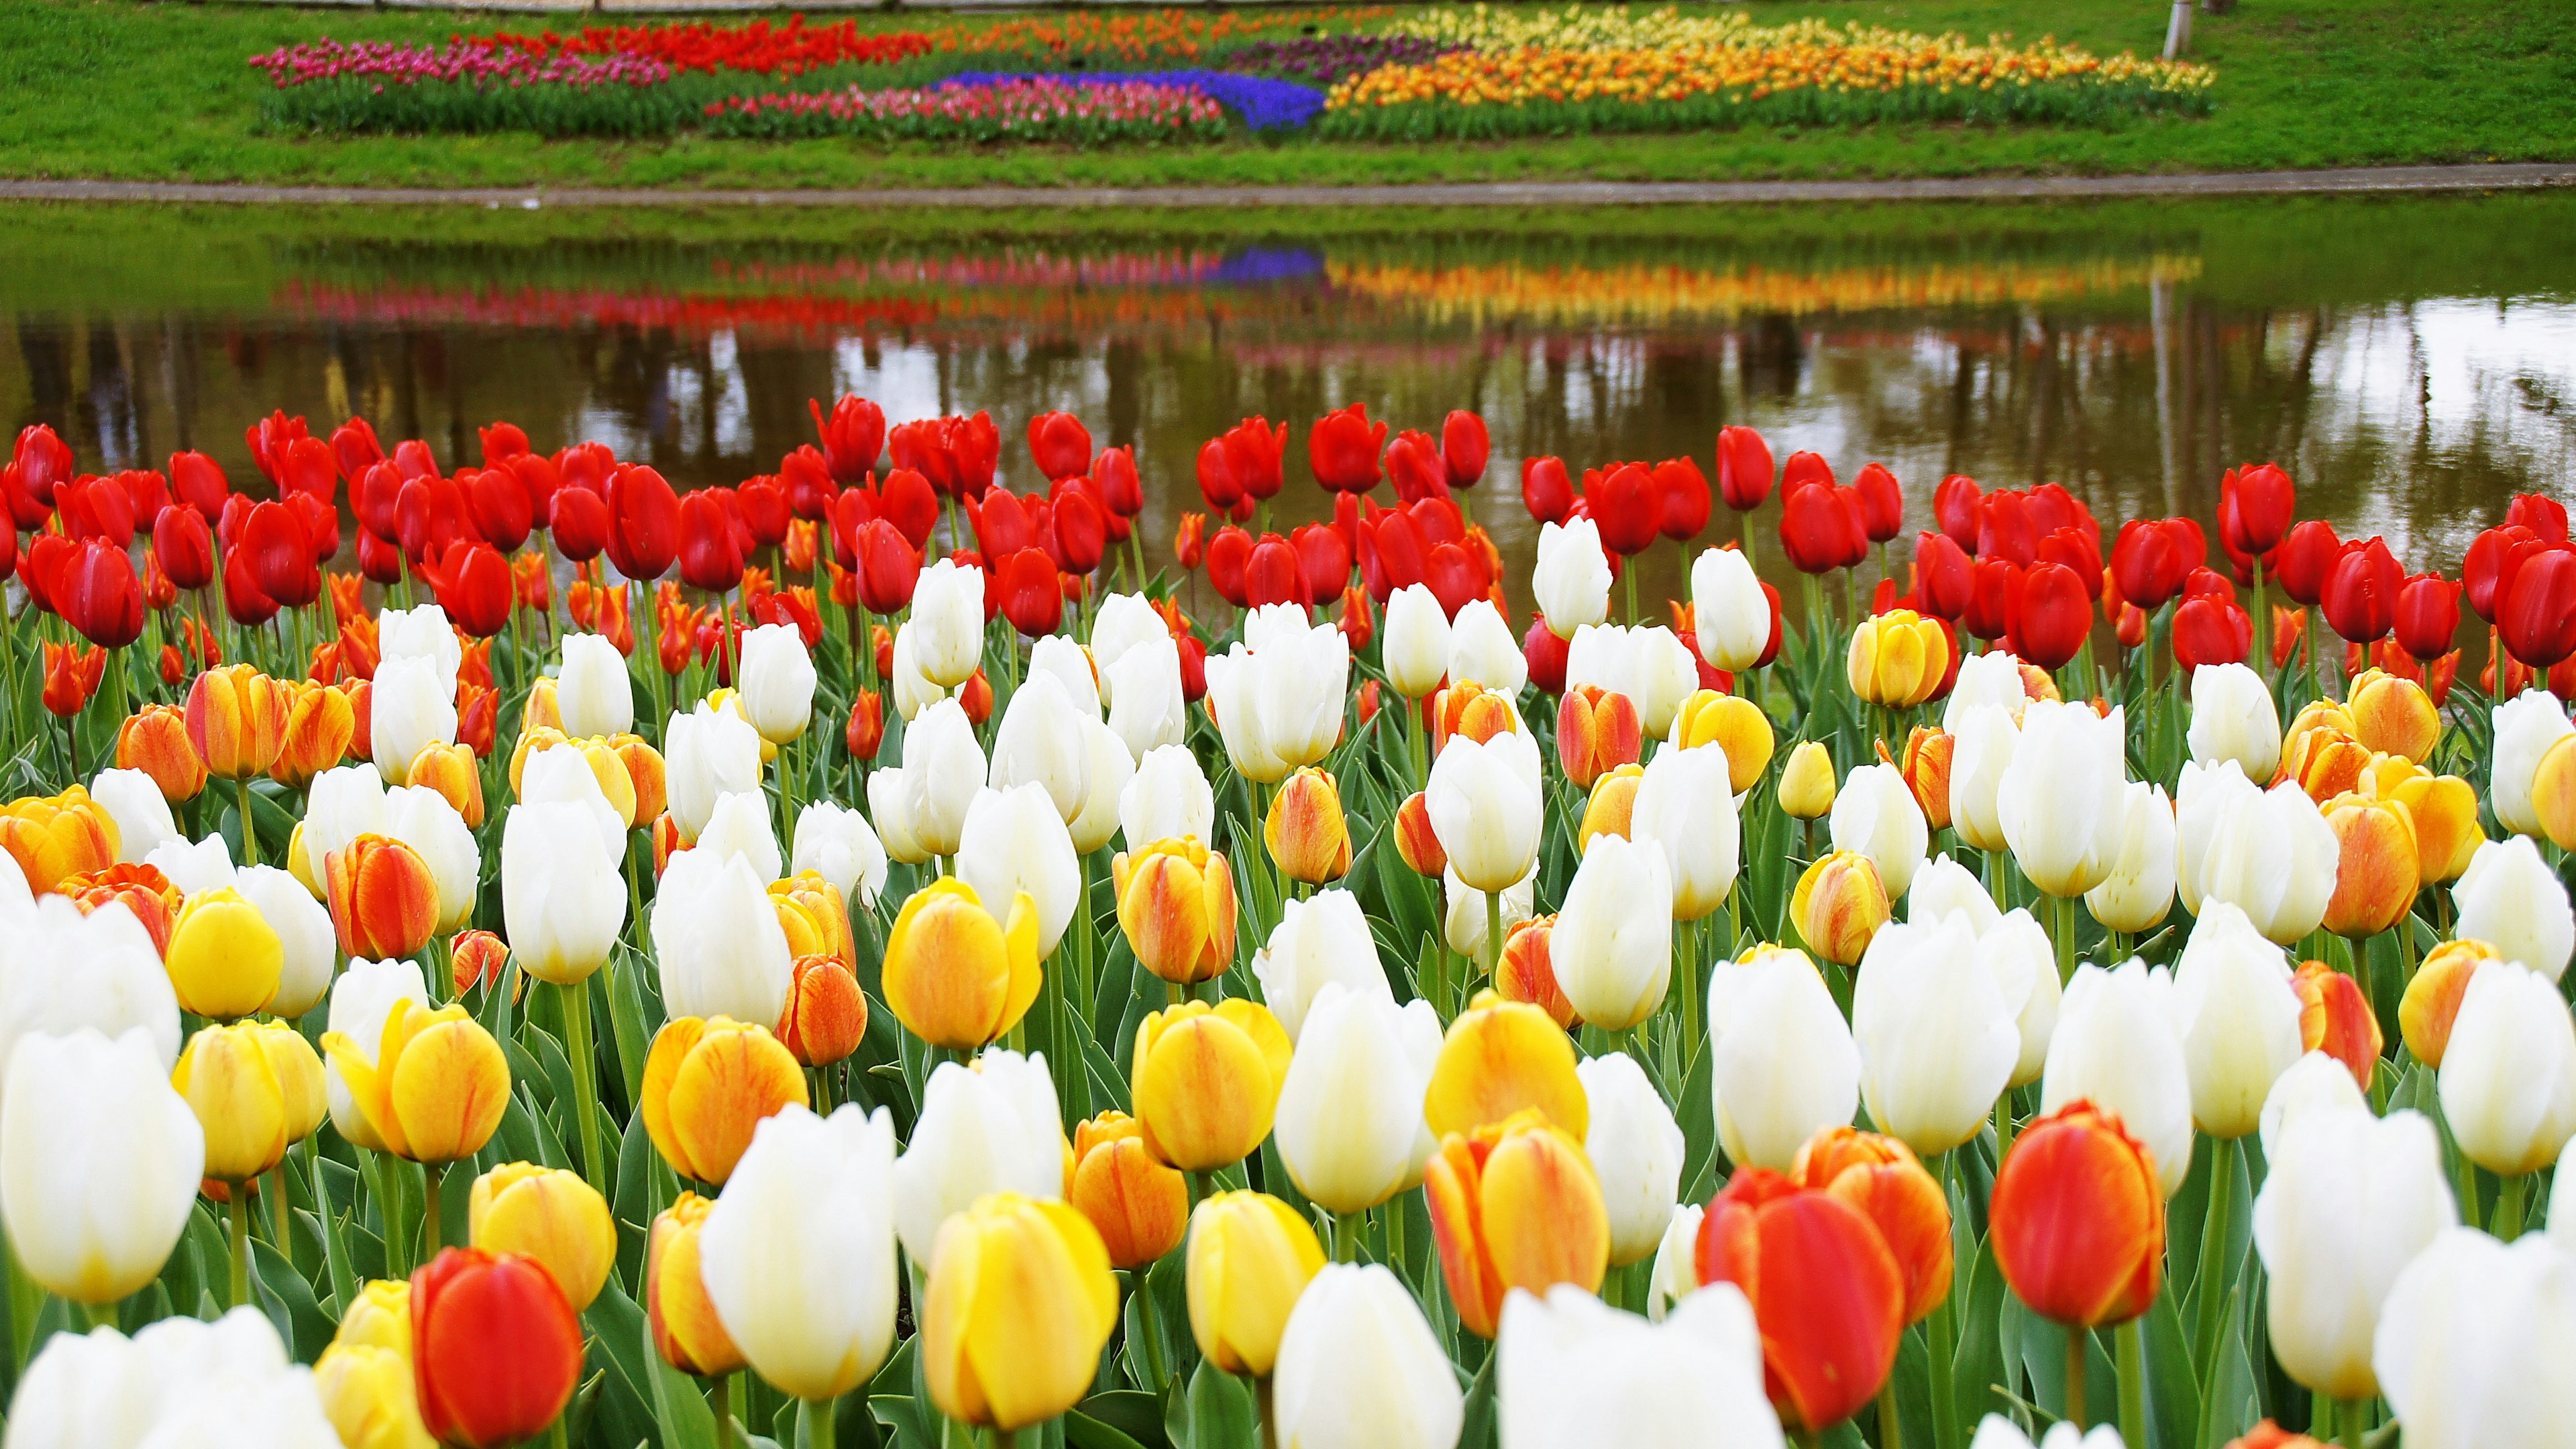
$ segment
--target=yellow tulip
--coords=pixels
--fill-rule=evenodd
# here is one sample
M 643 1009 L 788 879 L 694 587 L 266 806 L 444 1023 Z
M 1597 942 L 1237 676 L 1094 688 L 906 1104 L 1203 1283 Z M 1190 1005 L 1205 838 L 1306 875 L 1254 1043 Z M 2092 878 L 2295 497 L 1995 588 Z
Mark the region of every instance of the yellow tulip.
M 949 1219 L 940 1231 L 922 1309 L 920 1363 L 933 1402 L 948 1418 L 1009 1433 L 1060 1415 L 1087 1396 L 1118 1313 L 1118 1288 L 1099 1235 L 1080 1213 L 1061 1203 L 997 1192 Z
M 2398 755 L 2419 764 L 2429 757 L 2441 734 L 2439 711 L 2424 688 L 2416 682 L 2376 670 L 2365 670 L 2353 679 L 2348 690 L 2347 708 L 2356 739 L 2373 750 Z
M 0 807 L 0 846 L 17 862 L 31 891 L 42 894 L 56 890 L 64 878 L 106 868 L 117 862 L 121 838 L 113 816 L 76 784 L 55 797 L 23 797 Z
M 1286 877 L 1311 884 L 1323 884 L 1344 876 L 1351 866 L 1352 848 L 1337 786 L 1331 774 L 1309 765 L 1295 770 L 1279 787 L 1270 804 L 1264 827 L 1265 844 L 1274 862 Z
M 1193 1000 L 1149 1015 L 1139 1027 L 1131 1073 L 1132 1096 L 1147 1146 L 1157 1160 L 1185 1171 L 1209 1171 L 1243 1159 L 1268 1135 L 1293 1048 L 1284 1029 L 1265 1006 L 1232 997 L 1214 1006 Z
M 164 963 L 183 1011 L 223 1021 L 242 1018 L 266 1008 L 276 995 L 284 968 L 283 941 L 254 905 L 230 886 L 188 896 L 170 932 Z
M 1853 633 L 1847 655 L 1847 678 L 1853 693 L 1865 702 L 1891 708 L 1908 708 L 1925 702 L 1939 688 L 1949 663 L 1950 640 L 1938 622 L 1903 608 L 1863 620 Z
M 1759 706 L 1743 698 L 1702 689 L 1685 701 L 1676 717 L 1671 743 L 1684 749 L 1713 744 L 1723 749 L 1729 764 L 1730 788 L 1739 795 L 1759 782 L 1775 750 L 1775 734 L 1769 719 Z
M 805 1105 L 808 1099 L 805 1077 L 792 1053 L 765 1028 L 719 1016 L 708 1019 L 681 1017 L 668 1022 L 656 1036 L 645 1067 L 640 1106 L 650 1139 L 674 1172 L 684 1179 L 720 1185 L 728 1180 L 760 1122 L 790 1104 Z
M 476 1179 L 469 1200 L 470 1245 L 495 1253 L 519 1253 L 544 1267 L 576 1314 L 594 1302 L 615 1263 L 618 1235 L 606 1200 L 576 1173 L 517 1161 L 496 1167 Z
M 474 1155 L 492 1138 L 509 1100 L 510 1080 L 506 1058 L 491 1034 L 456 1004 L 428 1012 L 407 999 L 397 999 L 388 1012 L 375 1061 L 372 1065 L 344 1033 L 327 1033 L 322 1042 L 366 1124 L 396 1157 L 429 1164 L 443 1164 Z
M 1544 1008 L 1481 991 L 1447 1031 L 1426 1095 L 1425 1119 L 1435 1137 L 1466 1132 L 1532 1108 L 1577 1137 L 1589 1131 L 1589 1100 L 1577 1072 L 1572 1041 Z
M 790 957 L 827 956 L 856 971 L 856 951 L 849 925 L 849 914 L 839 890 L 817 872 L 809 870 L 770 884 L 767 889 L 788 942 Z
M 470 745 L 443 743 L 434 740 L 424 744 L 411 761 L 405 774 L 409 785 L 435 790 L 455 809 L 469 829 L 479 829 L 484 822 L 486 810 L 479 764 Z
M 1600 776 L 1593 784 L 1577 834 L 1578 854 L 1587 851 L 1591 839 L 1606 834 L 1629 839 L 1633 818 L 1634 803 L 1644 774 L 1642 765 L 1628 764 L 1616 767 Z
M 716 1378 L 743 1368 L 745 1361 L 708 1298 L 700 1272 L 700 1232 L 713 1201 L 684 1190 L 672 1206 L 656 1216 L 649 1238 L 647 1264 L 647 1309 L 651 1334 L 657 1354 L 676 1370 L 694 1375 Z
M 1889 897 L 1872 861 L 1857 851 L 1834 851 L 1819 858 L 1808 867 L 1793 890 L 1789 916 L 1808 948 L 1823 958 L 1847 966 L 1856 964 L 1876 933 L 1890 919 Z
M 2443 943 L 2427 954 L 2403 994 L 2398 1012 L 2402 1038 L 2410 1055 L 2437 1072 L 2445 1058 L 2452 1026 L 2472 975 L 2484 964 L 2501 958 L 2485 941 L 2461 939 Z
M 1836 794 L 1836 779 L 1833 762 L 1824 745 L 1816 741 L 1805 741 L 1792 748 L 1779 782 L 1777 796 L 1781 808 L 1795 819 L 1806 820 L 1820 818 L 1831 810 Z
M 2426 884 L 2452 882 L 2464 874 L 2478 847 L 2485 842 L 2475 788 L 2458 776 L 2435 776 L 2420 770 L 2382 795 L 2406 806 L 2415 829 L 2421 876 Z
M 404 1278 L 366 1281 L 355 1300 L 343 1313 L 333 1341 L 338 1346 L 372 1346 L 393 1350 L 408 1361 L 412 1352 L 409 1281 Z
M 1214 978 L 1231 963 L 1236 946 L 1237 904 L 1226 858 L 1189 837 L 1152 842 L 1139 852 L 1118 854 L 1111 864 L 1119 924 L 1140 964 L 1164 981 L 1185 985 Z
M 905 902 L 889 935 L 882 965 L 882 989 L 887 1005 L 904 1026 L 930 1045 L 961 1051 L 974 1051 L 1000 1038 L 1022 1019 L 1038 995 L 1041 979 L 1037 944 L 1039 931 L 1034 900 L 1020 891 L 1007 911 L 1008 926 L 995 922 L 973 888 L 952 876 L 934 881 Z
M 191 1037 L 174 1070 L 171 1084 L 188 1102 L 206 1135 L 205 1176 L 238 1186 L 275 1168 L 289 1145 L 285 1093 L 259 1039 L 261 1028 L 253 1023 L 207 1026 Z
M 1306 1286 L 1320 1270 L 1325 1258 L 1315 1233 L 1305 1219 L 1274 1196 L 1256 1192 L 1230 1191 L 1213 1194 L 1199 1205 L 1192 1218 L 1185 1262 L 1187 1298 L 1192 1332 L 1204 1358 L 1225 1372 L 1265 1376 L 1272 1372 L 1289 1315 Z
M 437 1441 L 429 1435 L 417 1407 L 413 1365 L 408 1352 L 369 1343 L 335 1342 L 324 1351 L 313 1367 L 313 1385 L 325 1416 L 345 1449 L 437 1449 Z

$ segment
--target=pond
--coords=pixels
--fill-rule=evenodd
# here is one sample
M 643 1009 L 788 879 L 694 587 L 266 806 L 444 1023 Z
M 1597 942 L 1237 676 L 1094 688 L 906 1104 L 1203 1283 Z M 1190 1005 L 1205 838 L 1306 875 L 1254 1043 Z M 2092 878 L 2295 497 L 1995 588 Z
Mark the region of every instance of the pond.
M 0 422 L 53 424 L 89 469 L 160 465 L 172 449 L 201 447 L 250 480 L 243 425 L 275 407 L 325 423 L 363 412 L 386 438 L 424 437 L 449 465 L 474 459 L 475 425 L 508 417 L 543 448 L 596 439 L 688 486 L 737 482 L 813 436 L 806 400 L 852 390 L 879 400 L 891 420 L 989 408 L 1003 434 L 1003 482 L 1038 487 L 1021 438 L 1034 412 L 1070 408 L 1104 445 L 1134 443 L 1147 489 L 1147 548 L 1165 560 L 1200 443 L 1249 413 L 1290 422 L 1288 516 L 1326 511 L 1304 468 L 1304 430 L 1323 409 L 1357 401 L 1402 429 L 1472 406 L 1490 421 L 1494 462 L 1474 508 L 1503 549 L 1519 606 L 1537 530 L 1516 500 L 1520 457 L 1557 453 L 1572 467 L 1691 454 L 1709 471 L 1716 429 L 1749 422 L 1786 452 L 1818 450 L 1844 475 L 1878 459 L 1905 483 L 1910 527 L 1930 527 L 1932 484 L 1956 471 L 2002 487 L 2062 481 L 2106 520 L 2182 511 L 2209 520 L 2226 466 L 2277 458 L 2300 480 L 2303 509 L 2446 569 L 2515 490 L 2564 490 L 2576 427 L 2576 194 L 2496 196 L 1517 211 L 943 213 L 17 208 L 0 209 Z M 1646 598 L 1682 591 L 1674 552 L 1647 558 Z

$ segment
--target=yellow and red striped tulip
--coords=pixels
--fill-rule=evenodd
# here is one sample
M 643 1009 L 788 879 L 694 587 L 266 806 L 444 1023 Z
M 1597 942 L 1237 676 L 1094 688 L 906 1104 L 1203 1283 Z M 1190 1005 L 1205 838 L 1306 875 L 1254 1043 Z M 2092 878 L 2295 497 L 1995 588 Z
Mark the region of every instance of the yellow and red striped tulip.
M 718 1018 L 681 1017 L 668 1022 L 656 1036 L 645 1065 L 639 1104 L 650 1140 L 675 1173 L 683 1179 L 720 1186 L 729 1178 L 761 1121 L 788 1106 L 808 1103 L 806 1079 L 794 1056 L 766 1027 Z
M 799 1063 L 809 1067 L 827 1065 L 846 1059 L 858 1049 L 868 1023 L 867 999 L 848 964 L 833 956 L 809 954 L 796 957 L 787 1002 L 775 1035 Z
M 125 720 L 119 730 L 116 755 L 117 768 L 144 770 L 168 802 L 178 803 L 193 799 L 203 790 L 209 775 L 189 736 L 185 711 L 176 705 L 145 705 Z
M 1582 682 L 1564 693 L 1558 716 L 1557 747 L 1564 775 L 1575 785 L 1589 790 L 1608 771 L 1639 761 L 1642 745 L 1642 730 L 1635 702 L 1626 695 L 1607 690 L 1596 684 Z
M 292 789 L 304 789 L 316 774 L 341 764 L 355 731 L 355 719 L 347 696 L 334 687 L 298 681 L 279 684 L 286 705 L 278 752 L 267 769 L 272 778 Z
M 283 747 L 289 703 L 281 684 L 244 663 L 203 670 L 192 685 L 184 710 L 190 739 L 210 775 L 237 780 L 267 772 Z
M 437 880 L 425 860 L 408 844 L 384 835 L 366 832 L 325 860 L 326 895 L 342 951 L 353 959 L 405 959 L 417 954 L 433 935 L 438 924 L 440 898 Z
M 1280 784 L 1270 803 L 1264 826 L 1264 842 L 1277 868 L 1289 879 L 1320 885 L 1339 879 L 1351 869 L 1352 849 L 1338 787 L 1332 776 L 1318 767 L 1300 767 Z
M 713 1201 L 684 1190 L 670 1207 L 655 1217 L 648 1241 L 646 1304 L 652 1342 L 662 1361 L 685 1374 L 718 1378 L 742 1368 L 745 1361 L 709 1300 L 700 1273 L 700 1232 Z
M 1827 960 L 1847 966 L 1856 964 L 1877 932 L 1890 918 L 1889 899 L 1873 862 L 1857 851 L 1834 851 L 1819 858 L 1806 869 L 1794 889 L 1790 905 L 1790 918 L 1809 949 Z
M 1191 1000 L 1148 1015 L 1138 1028 L 1131 1072 L 1131 1096 L 1147 1147 L 1158 1160 L 1185 1171 L 1209 1171 L 1242 1160 L 1268 1136 L 1293 1049 L 1284 1029 L 1267 1007 L 1237 997 L 1214 1004 Z
M 1163 839 L 1133 853 L 1122 852 L 1113 859 L 1113 883 L 1119 922 L 1139 963 L 1164 981 L 1185 985 L 1214 978 L 1231 965 L 1236 943 L 1237 904 L 1226 858 L 1192 838 Z
M 2402 803 L 2349 793 L 2329 801 L 2323 808 L 2324 819 L 2338 841 L 2339 851 L 2334 886 L 2322 919 L 2323 930 L 2355 940 L 2392 928 L 2410 909 L 2421 886 L 2416 838 L 2410 812 Z
M 2035 1312 L 2063 1325 L 2092 1328 L 2128 1322 L 2148 1310 L 2158 1294 L 2165 1251 L 2165 1204 L 2153 1155 L 2112 1115 L 2079 1098 L 2034 1122 L 2016 1139 L 1996 1174 L 1990 1206 L 1991 1239 L 2001 1271 L 2016 1295 Z
M 1580 1142 L 1535 1110 L 1525 1110 L 1465 1133 L 1447 1133 L 1426 1167 L 1424 1188 L 1442 1269 L 1462 1326 L 1484 1338 L 1496 1335 L 1504 1297 L 1515 1287 L 1540 1295 L 1559 1282 L 1597 1292 L 1608 1267 L 1609 1224 L 1598 1180 Z
M 1145 1141 L 1141 1121 L 1111 1109 L 1077 1125 L 1072 1148 L 1075 1163 L 1066 1197 L 1100 1234 L 1114 1268 L 1135 1269 L 1154 1262 L 1179 1246 L 1190 1222 L 1187 1182 L 1182 1172 L 1155 1160 Z
M 2300 1002 L 2299 1022 L 2303 1052 L 2324 1052 L 2342 1063 L 2353 1075 L 2360 1089 L 2366 1093 L 2384 1044 L 2383 1032 L 2357 980 L 2322 961 L 2312 960 L 2301 963 L 2292 982 Z
M 1951 1214 L 1944 1191 L 1903 1141 L 1847 1125 L 1826 1129 L 1800 1148 L 1788 1175 L 1798 1185 L 1826 1192 L 1859 1211 L 1877 1228 L 1898 1267 L 1904 1289 L 1904 1324 L 1921 1321 L 1948 1296 L 1954 1273 Z

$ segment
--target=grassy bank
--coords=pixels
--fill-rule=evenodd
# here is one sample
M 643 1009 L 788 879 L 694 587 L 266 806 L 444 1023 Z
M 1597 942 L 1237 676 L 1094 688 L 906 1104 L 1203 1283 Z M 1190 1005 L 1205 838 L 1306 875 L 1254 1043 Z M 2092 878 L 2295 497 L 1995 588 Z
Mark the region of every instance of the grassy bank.
M 2576 7 L 2561 0 L 2247 0 L 2234 15 L 2200 18 L 2194 54 L 2219 68 L 2213 115 L 2010 128 L 1920 124 L 1825 130 L 1766 126 L 1676 136 L 1604 136 L 1407 144 L 1243 140 L 1190 148 L 951 147 L 835 141 L 546 141 L 523 135 L 317 138 L 271 133 L 258 120 L 264 78 L 244 63 L 248 55 L 307 38 L 432 41 L 497 25 L 536 29 L 532 17 L 140 4 L 132 0 L 19 0 L 0 15 L 0 176 L 427 185 L 825 186 L 1294 183 L 1325 184 L 1572 178 L 1646 180 L 2210 171 L 2344 165 L 2576 158 Z M 1811 14 L 1923 30 L 2056 38 L 2100 52 L 2152 52 L 2161 40 L 2164 7 L 2146 0 L 1751 0 L 1752 14 L 1766 24 Z

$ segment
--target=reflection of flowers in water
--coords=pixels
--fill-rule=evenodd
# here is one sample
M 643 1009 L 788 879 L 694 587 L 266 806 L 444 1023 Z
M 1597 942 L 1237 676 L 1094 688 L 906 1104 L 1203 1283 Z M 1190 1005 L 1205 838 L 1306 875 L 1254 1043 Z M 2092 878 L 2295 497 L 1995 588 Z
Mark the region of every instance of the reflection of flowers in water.
M 1320 279 L 1328 272 L 1327 264 L 1315 250 L 1299 247 L 1267 247 L 1253 246 L 1229 254 L 1211 279 L 1219 284 L 1245 286 Z
M 1895 264 L 1800 271 L 1755 266 L 1718 270 L 1646 263 L 1601 267 L 1507 263 L 1429 267 L 1398 263 L 1331 263 L 1326 272 L 1336 289 L 1419 309 L 1435 321 L 1451 323 L 1660 321 L 1762 314 L 1808 315 L 1906 308 L 2017 305 L 2128 292 L 2159 282 L 2184 282 L 2198 278 L 2203 264 L 2197 256 L 2159 254 L 2145 259 L 2033 263 Z
M 986 255 L 871 259 L 844 257 L 825 262 L 713 259 L 709 268 L 716 277 L 769 287 L 821 287 L 884 286 L 954 288 L 1163 287 L 1263 284 L 1320 277 L 1326 267 L 1321 256 L 1310 249 L 1254 246 L 1226 252 L 1204 249 L 1179 249 L 1129 253 L 1067 255 L 1011 250 Z

